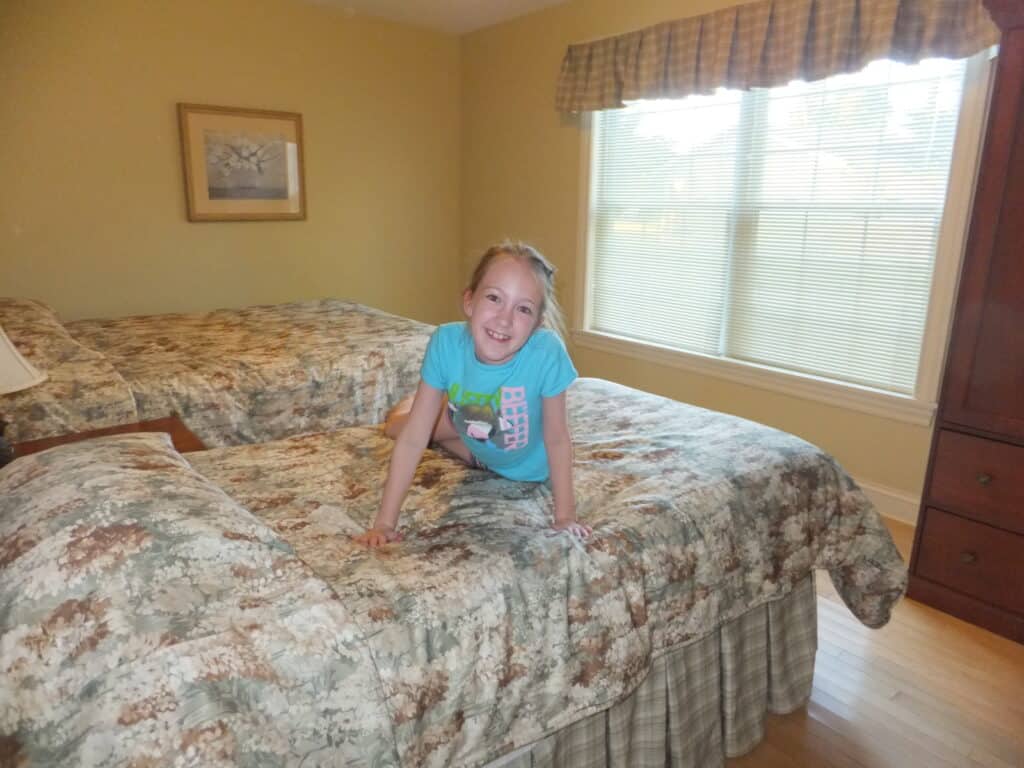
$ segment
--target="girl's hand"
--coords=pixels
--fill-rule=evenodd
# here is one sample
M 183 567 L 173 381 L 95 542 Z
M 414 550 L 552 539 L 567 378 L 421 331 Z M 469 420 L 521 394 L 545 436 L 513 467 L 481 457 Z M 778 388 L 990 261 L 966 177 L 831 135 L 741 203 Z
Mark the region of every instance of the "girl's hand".
M 552 528 L 557 531 L 567 531 L 572 535 L 583 540 L 589 538 L 592 533 L 592 528 L 584 523 L 574 520 L 559 521 L 555 520 L 552 525 Z
M 402 537 L 401 533 L 391 528 L 386 528 L 378 526 L 374 526 L 358 536 L 353 537 L 353 541 L 359 544 L 372 548 L 378 547 L 390 543 L 400 541 Z

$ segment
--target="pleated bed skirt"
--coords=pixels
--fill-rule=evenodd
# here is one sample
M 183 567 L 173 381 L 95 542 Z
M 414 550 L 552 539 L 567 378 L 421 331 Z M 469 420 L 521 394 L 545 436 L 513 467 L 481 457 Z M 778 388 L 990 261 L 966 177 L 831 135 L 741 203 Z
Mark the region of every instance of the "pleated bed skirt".
M 566 727 L 537 742 L 489 764 L 489 768 L 716 768 L 726 759 L 752 750 L 763 738 L 765 713 L 787 713 L 802 707 L 810 697 L 817 644 L 816 593 L 812 574 L 784 597 L 754 608 L 700 639 L 676 647 L 654 660 L 646 680 L 627 698 L 611 707 Z

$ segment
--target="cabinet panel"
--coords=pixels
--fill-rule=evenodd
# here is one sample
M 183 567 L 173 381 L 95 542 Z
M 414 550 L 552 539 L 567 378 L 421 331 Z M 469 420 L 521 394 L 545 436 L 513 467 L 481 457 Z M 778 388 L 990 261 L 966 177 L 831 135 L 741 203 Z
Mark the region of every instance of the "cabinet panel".
M 972 217 L 940 407 L 940 418 L 953 423 L 999 433 L 1024 441 L 1024 261 L 1020 255 L 1024 238 L 1024 28 L 1004 30 Z
M 918 560 L 917 572 L 919 576 L 1016 613 L 1024 613 L 1024 580 L 1020 579 L 1019 564 L 1024 553 L 1024 537 L 934 509 L 928 508 L 923 523 L 925 528 Z
M 1006 203 L 998 236 L 993 252 L 982 302 L 973 366 L 967 382 L 965 405 L 968 410 L 996 415 L 1006 421 L 1007 426 L 1024 434 L 1024 257 L 1024 205 L 1009 201 L 1024 201 L 1024 131 L 1019 129 L 1024 123 L 1024 117 L 1018 114 L 1016 138 L 1010 160 L 1005 196 Z
M 1024 534 L 1024 447 L 1017 446 L 941 429 L 935 446 L 933 475 L 927 499 L 933 504 L 958 514 Z

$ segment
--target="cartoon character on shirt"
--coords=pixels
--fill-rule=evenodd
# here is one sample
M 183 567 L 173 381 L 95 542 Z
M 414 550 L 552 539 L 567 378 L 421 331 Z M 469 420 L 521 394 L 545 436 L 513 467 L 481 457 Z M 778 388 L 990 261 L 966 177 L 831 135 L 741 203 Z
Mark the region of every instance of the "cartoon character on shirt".
M 490 403 L 468 403 L 458 406 L 449 401 L 448 405 L 452 421 L 458 431 L 462 432 L 469 438 L 496 448 L 504 446 L 504 440 L 499 438 L 511 428 L 506 420 L 496 413 Z

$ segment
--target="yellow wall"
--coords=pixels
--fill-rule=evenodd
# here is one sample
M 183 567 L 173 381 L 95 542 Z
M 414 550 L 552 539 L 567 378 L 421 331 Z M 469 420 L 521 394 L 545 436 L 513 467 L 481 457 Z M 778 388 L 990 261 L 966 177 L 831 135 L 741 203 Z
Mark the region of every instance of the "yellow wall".
M 450 319 L 457 311 L 458 290 L 460 121 L 460 43 L 453 36 L 357 17 L 296 0 L 2 0 L 0 16 L 0 295 L 37 297 L 50 303 L 66 318 L 232 306 L 328 295 L 351 298 L 428 321 Z M 189 223 L 186 219 L 175 103 L 180 101 L 294 111 L 304 116 L 307 222 Z
M 458 39 L 415 28 L 356 17 L 297 0 L 178 0 L 3 0 L 0 14 L 0 295 L 33 296 L 51 303 L 67 318 L 231 306 L 328 295 L 348 297 L 428 321 L 451 319 L 458 313 L 458 288 L 482 247 L 507 235 L 534 241 L 559 265 L 563 302 L 571 318 L 580 188 L 580 129 L 574 120 L 561 117 L 553 110 L 554 80 L 566 45 L 680 16 L 679 0 L 578 0 Z M 304 114 L 308 218 L 306 222 L 187 223 L 175 106 L 180 101 L 289 110 Z M 573 354 L 582 374 L 609 378 L 676 398 L 762 421 L 801 435 L 832 452 L 858 479 L 917 494 L 921 486 L 931 430 L 580 347 Z M 735 0 L 691 0 L 685 12 L 705 13 Z
M 735 0 L 692 0 L 686 3 L 660 0 L 577 0 L 463 37 L 462 58 L 463 87 L 462 246 L 463 271 L 468 269 L 480 247 L 506 235 L 534 242 L 559 266 L 560 295 L 568 317 L 572 317 L 580 198 L 581 131 L 575 120 L 558 115 L 553 108 L 555 82 L 566 45 L 610 35 L 685 15 L 704 13 L 734 4 Z M 793 432 L 831 452 L 858 480 L 916 495 L 921 492 L 931 429 L 903 423 L 620 356 L 575 347 L 572 354 L 581 374 L 606 378 L 713 409 L 737 414 Z

